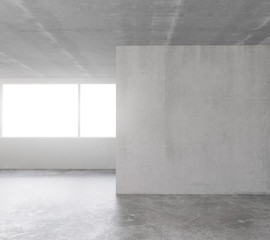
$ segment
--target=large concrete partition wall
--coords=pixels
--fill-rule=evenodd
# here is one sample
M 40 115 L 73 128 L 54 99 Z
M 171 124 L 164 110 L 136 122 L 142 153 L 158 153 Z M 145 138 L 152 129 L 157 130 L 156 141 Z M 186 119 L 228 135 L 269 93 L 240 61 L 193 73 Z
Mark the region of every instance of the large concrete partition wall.
M 117 193 L 122 194 L 128 193 L 171 194 L 216 194 L 251 193 L 270 193 L 270 46 L 135 46 L 117 48 L 117 183 Z

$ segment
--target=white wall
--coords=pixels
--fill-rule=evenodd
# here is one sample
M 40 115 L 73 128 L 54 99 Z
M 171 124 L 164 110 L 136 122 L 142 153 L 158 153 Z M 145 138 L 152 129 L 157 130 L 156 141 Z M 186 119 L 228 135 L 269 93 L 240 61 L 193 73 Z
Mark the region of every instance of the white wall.
M 115 146 L 116 138 L 0 138 L 0 169 L 115 169 Z M 114 79 L 101 78 L 93 79 L 72 79 L 74 78 L 48 79 L 44 78 L 34 79 L 13 78 L 11 79 L 0 79 L 0 83 L 80 83 L 114 83 Z
M 115 138 L 2 138 L 0 141 L 0 169 L 115 169 Z
M 124 193 L 191 194 L 217 193 L 222 194 L 245 193 L 270 193 L 270 46 L 181 46 L 161 47 L 155 46 L 143 47 L 118 47 L 117 53 L 117 193 Z

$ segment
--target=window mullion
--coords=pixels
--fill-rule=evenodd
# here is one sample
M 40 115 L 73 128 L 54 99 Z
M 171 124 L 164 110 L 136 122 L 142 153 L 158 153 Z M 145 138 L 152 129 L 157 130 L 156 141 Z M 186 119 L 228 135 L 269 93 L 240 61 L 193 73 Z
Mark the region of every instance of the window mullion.
M 80 103 L 81 95 L 80 97 L 81 91 L 80 92 L 81 89 L 81 84 L 78 84 L 78 137 L 80 137 Z

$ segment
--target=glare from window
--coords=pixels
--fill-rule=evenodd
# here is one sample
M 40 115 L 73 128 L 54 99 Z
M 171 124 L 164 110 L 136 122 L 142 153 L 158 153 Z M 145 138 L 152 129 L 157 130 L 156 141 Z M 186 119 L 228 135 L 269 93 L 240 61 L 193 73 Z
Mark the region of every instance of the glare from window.
M 78 84 L 9 84 L 3 84 L 3 122 L 2 131 L 3 137 L 78 137 Z
M 80 88 L 80 137 L 116 137 L 116 88 L 115 84 L 82 84 Z

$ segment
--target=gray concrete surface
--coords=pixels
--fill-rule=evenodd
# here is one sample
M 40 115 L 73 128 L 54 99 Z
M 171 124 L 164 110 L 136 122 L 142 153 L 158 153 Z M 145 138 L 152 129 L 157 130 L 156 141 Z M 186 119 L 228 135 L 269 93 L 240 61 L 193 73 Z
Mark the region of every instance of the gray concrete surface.
M 115 169 L 116 155 L 116 138 L 0 138 L 0 169 Z
M 0 9 L 0 28 L 1 32 L 0 45 L 0 77 L 83 77 L 87 78 L 96 77 L 115 77 L 115 46 L 120 45 L 180 45 L 193 44 L 197 45 L 206 44 L 214 45 L 219 44 L 270 44 L 270 4 L 268 0 L 90 0 L 1 0 Z
M 0 171 L 0 240 L 7 240 L 106 240 L 212 240 L 268 240 L 270 235 L 270 196 L 218 195 L 115 195 L 115 177 L 113 171 Z
M 151 193 L 166 194 L 189 193 L 201 194 L 230 193 L 270 193 L 270 67 L 270 46 L 198 46 L 142 47 L 138 46 L 128 47 L 123 46 L 117 49 L 117 164 L 117 193 Z

